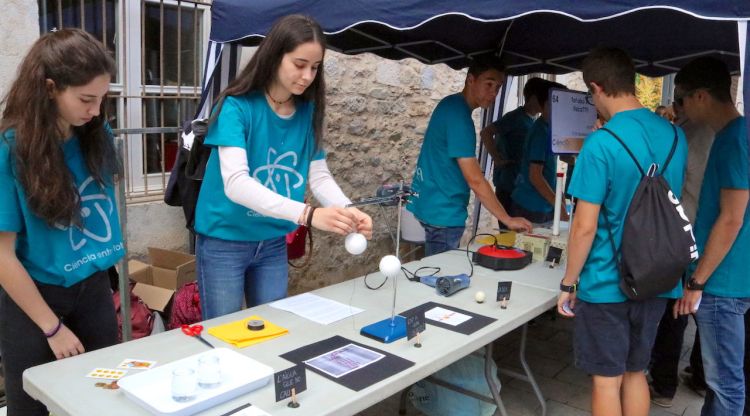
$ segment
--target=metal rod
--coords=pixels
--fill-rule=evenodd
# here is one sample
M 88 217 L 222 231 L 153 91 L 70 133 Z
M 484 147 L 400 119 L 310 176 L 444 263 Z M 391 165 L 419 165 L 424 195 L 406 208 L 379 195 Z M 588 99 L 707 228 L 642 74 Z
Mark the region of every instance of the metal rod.
M 120 312 L 122 316 L 122 333 L 123 341 L 128 341 L 132 339 L 131 315 L 129 276 L 128 262 L 125 256 L 119 262 L 119 277 L 118 286 L 120 298 Z M 123 237 L 127 237 L 127 213 L 124 170 L 118 173 L 117 187 L 117 205 L 119 213 L 121 232 Z M 124 140 L 118 137 L 115 142 L 118 157 L 122 156 L 124 152 Z M 127 238 L 123 238 L 123 243 L 125 246 L 125 251 L 127 254 Z
M 399 253 L 400 245 L 401 212 L 403 198 L 399 197 L 398 200 L 397 226 L 396 239 L 396 256 L 400 263 L 400 257 Z M 397 280 L 399 273 L 396 273 L 393 277 L 393 294 L 392 307 L 391 326 L 395 326 L 395 315 L 397 292 Z M 399 193 L 403 193 L 403 181 L 401 181 L 399 185 Z
M 485 377 L 494 401 L 497 406 L 499 411 L 502 416 L 507 416 L 507 412 L 502 401 L 500 393 L 502 387 L 498 378 L 498 383 L 495 382 L 495 375 L 491 361 L 493 356 L 493 342 L 489 342 L 485 347 L 484 355 L 485 363 L 484 367 L 485 373 Z
M 546 402 L 540 388 L 537 383 L 526 360 L 526 347 L 528 327 L 528 322 L 522 326 L 522 334 L 519 354 L 520 362 L 528 378 L 528 382 L 532 387 L 537 398 L 541 405 L 542 411 L 542 416 L 546 416 Z

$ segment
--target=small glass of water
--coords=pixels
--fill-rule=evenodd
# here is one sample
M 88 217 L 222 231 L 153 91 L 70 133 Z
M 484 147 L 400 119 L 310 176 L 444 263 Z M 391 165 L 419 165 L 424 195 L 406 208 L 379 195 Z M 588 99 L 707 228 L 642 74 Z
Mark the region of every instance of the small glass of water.
M 183 367 L 181 368 L 177 368 L 172 371 L 172 386 L 171 384 L 172 398 L 177 402 L 187 402 L 195 399 L 197 390 L 197 379 L 195 369 Z
M 200 357 L 198 361 L 198 385 L 202 388 L 208 389 L 218 387 L 221 383 L 221 374 L 220 361 L 218 356 L 212 354 L 208 354 Z

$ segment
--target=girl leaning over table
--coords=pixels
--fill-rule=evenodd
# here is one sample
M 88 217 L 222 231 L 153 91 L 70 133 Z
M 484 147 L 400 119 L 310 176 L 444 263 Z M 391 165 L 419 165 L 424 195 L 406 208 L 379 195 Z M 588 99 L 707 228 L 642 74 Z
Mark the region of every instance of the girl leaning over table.
M 111 131 L 106 123 L 104 99 L 115 70 L 115 63 L 103 44 L 85 32 L 75 29 L 66 29 L 43 35 L 34 44 L 18 68 L 18 74 L 4 100 L 5 107 L 0 125 L 0 223 L 0 342 L 9 415 L 48 415 L 45 406 L 27 395 L 22 388 L 22 372 L 30 367 L 117 343 L 117 323 L 107 272 L 124 254 L 113 188 L 114 177 L 119 168 Z
M 355 208 L 343 208 L 350 202 L 335 182 L 326 164 L 321 144 L 325 106 L 325 82 L 322 68 L 325 50 L 325 40 L 320 26 L 310 18 L 299 15 L 289 15 L 276 22 L 247 65 L 222 93 L 212 115 L 205 143 L 213 147 L 198 200 L 195 218 L 197 270 L 203 318 L 208 319 L 241 310 L 243 301 L 249 307 L 286 297 L 288 270 L 285 235 L 303 224 L 342 235 L 358 231 L 370 239 L 372 228 L 371 217 Z M 324 207 L 315 208 L 303 202 L 308 181 L 313 195 Z

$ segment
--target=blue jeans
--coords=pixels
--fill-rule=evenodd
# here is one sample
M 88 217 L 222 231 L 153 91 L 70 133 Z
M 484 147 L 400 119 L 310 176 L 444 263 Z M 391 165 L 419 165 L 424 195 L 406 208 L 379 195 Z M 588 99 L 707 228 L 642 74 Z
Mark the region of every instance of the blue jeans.
M 432 226 L 419 221 L 425 230 L 425 256 L 435 255 L 452 249 L 456 249 L 459 247 L 460 241 L 465 229 L 463 226 L 457 227 L 446 227 Z
M 702 416 L 742 416 L 745 398 L 745 384 L 743 369 L 745 341 L 745 334 L 744 315 L 750 307 L 750 298 L 733 298 L 713 296 L 704 292 L 696 317 L 700 339 L 706 382 L 708 386 L 706 397 L 701 413 Z
M 284 237 L 275 238 L 258 242 L 242 242 L 219 239 L 198 234 L 196 244 L 197 275 L 201 302 L 202 318 L 206 320 L 238 311 L 242 308 L 243 295 L 247 306 L 250 307 L 280 299 L 286 296 L 288 283 L 288 272 L 286 242 Z

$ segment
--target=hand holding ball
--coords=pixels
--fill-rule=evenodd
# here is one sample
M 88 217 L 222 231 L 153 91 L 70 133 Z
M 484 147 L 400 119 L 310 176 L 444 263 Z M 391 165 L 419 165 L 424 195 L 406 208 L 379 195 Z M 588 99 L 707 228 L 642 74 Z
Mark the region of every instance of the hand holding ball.
M 345 241 L 345 247 L 348 252 L 353 255 L 357 255 L 362 254 L 365 250 L 367 246 L 367 241 L 363 234 L 357 233 L 351 233 L 346 236 Z
M 382 258 L 379 264 L 379 269 L 382 274 L 388 277 L 392 277 L 396 276 L 401 269 L 401 263 L 397 257 L 393 255 L 387 255 Z

